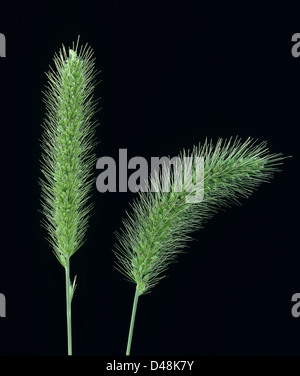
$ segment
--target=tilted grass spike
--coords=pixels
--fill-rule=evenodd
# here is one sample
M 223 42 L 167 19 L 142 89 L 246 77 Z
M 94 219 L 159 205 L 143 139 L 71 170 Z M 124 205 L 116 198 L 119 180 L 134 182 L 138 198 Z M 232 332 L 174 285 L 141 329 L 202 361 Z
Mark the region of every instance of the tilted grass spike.
M 238 138 L 223 141 L 220 138 L 214 147 L 212 141 L 206 140 L 203 145 L 195 146 L 191 152 L 183 151 L 180 157 L 204 157 L 204 199 L 198 203 L 188 203 L 186 198 L 190 193 L 186 191 L 176 192 L 174 183 L 175 179 L 171 180 L 171 187 L 170 192 L 163 192 L 164 183 L 162 174 L 161 181 L 158 185 L 158 192 L 139 192 L 139 197 L 132 203 L 132 212 L 123 222 L 123 229 L 117 235 L 118 241 L 114 251 L 117 258 L 116 267 L 121 272 L 132 282 L 136 284 L 136 289 L 126 354 L 130 353 L 131 342 L 136 308 L 139 296 L 148 292 L 165 276 L 164 272 L 186 245 L 187 241 L 191 240 L 190 233 L 202 227 L 204 222 L 214 215 L 220 208 L 239 203 L 240 198 L 248 198 L 261 183 L 269 181 L 284 157 L 280 154 L 270 154 L 266 142 L 258 143 L 250 138 L 243 142 Z

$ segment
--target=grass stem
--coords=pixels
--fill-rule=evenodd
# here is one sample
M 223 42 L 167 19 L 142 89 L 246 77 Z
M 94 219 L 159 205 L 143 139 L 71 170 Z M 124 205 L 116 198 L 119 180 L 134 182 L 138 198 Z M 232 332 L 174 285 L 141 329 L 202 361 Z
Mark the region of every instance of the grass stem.
M 126 354 L 127 356 L 130 355 L 131 345 L 133 332 L 135 321 L 135 319 L 137 307 L 139 295 L 136 287 L 135 293 L 133 305 L 131 319 L 129 332 L 127 345 Z
M 72 355 L 72 328 L 71 309 L 71 300 L 72 298 L 70 293 L 72 288 L 70 278 L 70 264 L 69 259 L 67 259 L 65 268 L 66 288 L 66 307 L 67 327 L 67 333 L 68 351 L 68 355 Z

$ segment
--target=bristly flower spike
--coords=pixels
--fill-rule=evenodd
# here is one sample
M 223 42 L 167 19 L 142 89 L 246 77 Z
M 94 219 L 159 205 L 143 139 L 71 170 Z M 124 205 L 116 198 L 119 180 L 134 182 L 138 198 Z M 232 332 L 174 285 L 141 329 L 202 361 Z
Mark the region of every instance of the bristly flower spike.
M 180 192 L 175 190 L 175 180 L 176 172 L 169 176 L 161 174 L 156 192 L 139 192 L 138 197 L 132 204 L 132 212 L 123 222 L 123 228 L 117 235 L 118 242 L 115 247 L 116 267 L 127 279 L 135 284 L 136 288 L 126 353 L 130 354 L 131 343 L 138 298 L 152 289 L 165 276 L 165 272 L 171 262 L 173 262 L 189 240 L 192 232 L 203 227 L 203 223 L 213 216 L 221 208 L 240 203 L 240 199 L 249 197 L 260 184 L 269 181 L 284 159 L 283 154 L 270 154 L 266 142 L 259 143 L 251 138 L 243 141 L 237 137 L 233 139 L 225 140 L 219 139 L 214 147 L 212 141 L 205 140 L 203 145 L 195 146 L 191 152 L 183 151 L 180 156 L 181 160 L 189 156 L 194 162 L 199 158 L 204 158 L 203 182 L 195 180 L 195 168 L 191 170 L 192 178 L 195 182 L 195 187 L 204 190 L 204 198 L 198 203 L 189 203 L 187 199 L 191 193 L 184 189 Z M 169 193 L 163 190 L 166 178 L 171 179 Z
M 96 160 L 93 150 L 95 146 L 95 127 L 97 123 L 93 121 L 96 103 L 93 94 L 96 83 L 96 72 L 92 49 L 87 45 L 79 47 L 79 37 L 77 43 L 67 50 L 63 45 L 58 54 L 54 55 L 54 66 L 46 73 L 48 80 L 47 90 L 43 93 L 46 106 L 46 117 L 43 124 L 44 129 L 41 143 L 42 151 L 41 170 L 44 176 L 41 180 L 41 195 L 42 209 L 44 216 L 42 223 L 48 232 L 50 244 L 58 260 L 65 269 L 66 281 L 66 293 L 68 354 L 72 355 L 71 312 L 71 302 L 76 284 L 70 280 L 70 258 L 83 244 L 92 204 L 88 202 L 93 181 L 92 176 L 92 168 Z

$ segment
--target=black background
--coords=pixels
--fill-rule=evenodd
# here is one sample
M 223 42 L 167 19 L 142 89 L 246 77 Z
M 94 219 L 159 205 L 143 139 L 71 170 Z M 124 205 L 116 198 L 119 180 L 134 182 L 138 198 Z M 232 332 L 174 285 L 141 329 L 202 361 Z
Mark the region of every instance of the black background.
M 250 3 L 198 5 L 194 2 L 108 1 L 92 2 L 16 3 L 0 7 L 0 32 L 6 35 L 8 57 L 0 59 L 1 184 L 1 203 L 0 292 L 6 295 L 8 317 L 0 319 L 0 355 L 60 355 L 66 353 L 66 335 L 64 271 L 53 255 L 41 227 L 38 179 L 41 175 L 39 169 L 41 125 L 45 110 L 41 93 L 46 83 L 45 71 L 63 42 L 68 47 L 80 33 L 82 43 L 88 42 L 94 50 L 97 68 L 102 71 L 96 93 L 101 99 L 97 137 L 101 142 L 96 151 L 98 157 L 107 155 L 118 159 L 119 148 L 128 148 L 128 157 L 143 156 L 150 162 L 151 156 L 176 155 L 183 148 L 189 148 L 208 137 L 216 141 L 218 137 L 247 136 L 267 140 L 271 151 L 292 155 L 272 182 L 263 186 L 240 206 L 221 213 L 206 224 L 206 228 L 194 234 L 195 240 L 168 272 L 168 276 L 150 294 L 140 298 L 131 354 L 140 355 L 276 355 L 299 354 L 300 319 L 291 316 L 292 295 L 299 292 L 299 247 L 297 242 L 299 229 L 299 152 L 298 141 L 300 85 L 300 60 L 291 56 L 292 34 L 300 32 L 299 7 L 271 3 L 264 6 Z M 71 259 L 71 273 L 78 276 L 78 285 L 73 301 L 73 353 L 79 355 L 123 355 L 125 351 L 134 290 L 113 267 L 114 261 L 112 250 L 121 221 L 135 195 L 131 193 L 99 193 L 95 187 L 93 193 L 94 207 L 85 245 Z

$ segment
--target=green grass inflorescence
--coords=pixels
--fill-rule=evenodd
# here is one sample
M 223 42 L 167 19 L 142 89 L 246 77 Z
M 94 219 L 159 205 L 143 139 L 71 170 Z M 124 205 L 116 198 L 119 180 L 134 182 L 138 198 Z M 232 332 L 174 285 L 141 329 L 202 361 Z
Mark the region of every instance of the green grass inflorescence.
M 268 182 L 284 158 L 281 154 L 270 154 L 266 142 L 258 143 L 250 138 L 243 142 L 238 138 L 223 141 L 219 139 L 215 146 L 211 141 L 206 140 L 203 145 L 195 146 L 191 152 L 183 151 L 180 157 L 191 157 L 195 162 L 197 157 L 204 157 L 204 180 L 202 187 L 204 191 L 204 199 L 198 203 L 190 203 L 185 199 L 190 193 L 183 189 L 181 193 L 176 191 L 174 181 L 175 174 L 171 175 L 171 189 L 167 193 L 162 189 L 165 177 L 160 175 L 161 179 L 157 192 L 139 192 L 139 197 L 132 203 L 132 211 L 123 222 L 123 228 L 117 235 L 118 240 L 114 252 L 117 258 L 116 267 L 121 272 L 132 282 L 136 284 L 136 290 L 127 348 L 127 354 L 130 353 L 131 340 L 138 297 L 148 292 L 165 276 L 165 272 L 171 262 L 175 260 L 177 255 L 191 238 L 190 234 L 194 231 L 203 227 L 203 223 L 213 216 L 219 209 L 239 202 L 240 198 L 248 198 L 261 183 Z M 194 168 L 192 179 L 195 181 Z
M 82 246 L 88 223 L 88 219 L 92 204 L 88 202 L 92 183 L 92 168 L 96 160 L 93 150 L 95 143 L 95 128 L 96 124 L 93 120 L 96 103 L 93 96 L 96 72 L 92 49 L 86 46 L 78 49 L 78 41 L 76 46 L 67 50 L 63 47 L 54 57 L 55 69 L 51 68 L 47 74 L 48 84 L 45 94 L 46 114 L 43 125 L 44 130 L 41 144 L 43 151 L 42 155 L 41 168 L 44 177 L 41 181 L 41 198 L 43 212 L 45 216 L 42 224 L 48 230 L 50 244 L 58 260 L 65 269 L 66 273 L 66 289 L 68 336 L 68 353 L 72 355 L 71 324 L 71 302 L 75 287 L 75 280 L 71 284 L 70 277 L 70 257 Z

